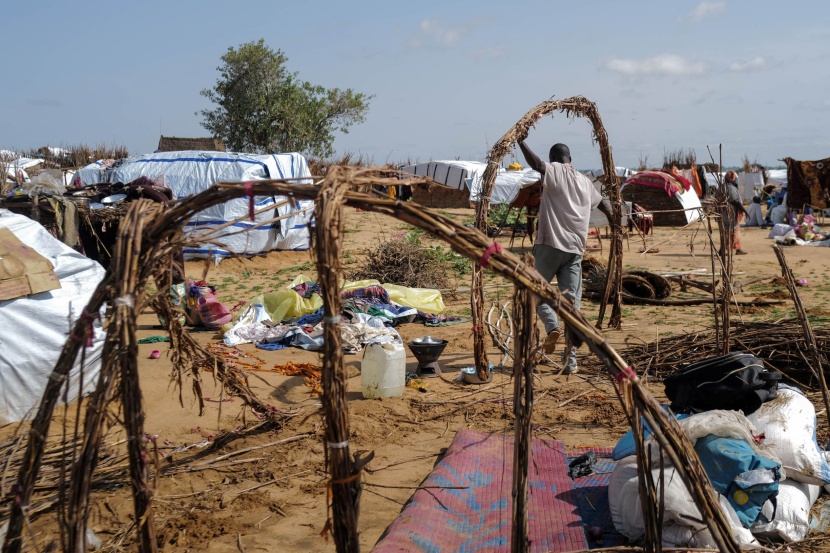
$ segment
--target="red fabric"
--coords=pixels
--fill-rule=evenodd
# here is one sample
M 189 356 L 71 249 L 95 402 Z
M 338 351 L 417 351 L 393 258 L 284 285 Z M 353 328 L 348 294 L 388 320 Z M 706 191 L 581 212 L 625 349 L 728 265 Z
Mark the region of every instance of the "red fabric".
M 645 170 L 637 173 L 625 181 L 625 184 L 637 184 L 651 187 L 662 188 L 671 198 L 677 193 L 682 193 L 689 190 L 691 186 L 691 182 L 685 178 L 679 175 L 673 175 L 665 171 L 651 170 Z

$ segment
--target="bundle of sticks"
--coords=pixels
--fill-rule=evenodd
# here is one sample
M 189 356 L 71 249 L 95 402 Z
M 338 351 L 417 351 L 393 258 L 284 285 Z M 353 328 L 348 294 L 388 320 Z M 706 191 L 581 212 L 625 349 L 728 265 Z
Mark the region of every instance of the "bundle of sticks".
M 767 322 L 735 322 L 731 324 L 730 341 L 730 351 L 741 351 L 753 354 L 760 359 L 770 368 L 780 371 L 789 379 L 807 388 L 816 387 L 817 383 L 806 361 L 811 354 L 805 340 L 803 329 L 798 320 L 794 318 Z M 640 371 L 661 378 L 674 371 L 680 366 L 719 355 L 718 347 L 713 338 L 712 329 L 671 336 L 655 342 L 630 345 L 619 353 Z M 830 354 L 830 326 L 824 325 L 813 328 L 819 351 L 825 355 Z

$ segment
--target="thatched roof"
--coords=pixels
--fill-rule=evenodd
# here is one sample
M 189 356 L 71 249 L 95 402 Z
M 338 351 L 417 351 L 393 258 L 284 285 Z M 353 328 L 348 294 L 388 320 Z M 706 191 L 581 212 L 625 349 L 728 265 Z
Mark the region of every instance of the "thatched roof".
M 157 152 L 163 152 L 193 150 L 218 151 L 224 152 L 227 149 L 221 140 L 217 138 L 192 138 L 170 137 L 160 136 Z

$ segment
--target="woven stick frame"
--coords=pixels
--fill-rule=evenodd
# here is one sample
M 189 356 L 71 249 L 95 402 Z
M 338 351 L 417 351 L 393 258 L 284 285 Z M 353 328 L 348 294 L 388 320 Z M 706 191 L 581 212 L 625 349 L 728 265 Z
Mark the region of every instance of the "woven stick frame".
M 611 150 L 606 131 L 602 123 L 596 104 L 580 96 L 560 100 L 551 100 L 543 102 L 531 109 L 506 133 L 492 147 L 487 157 L 487 166 L 483 175 L 480 194 L 476 209 L 476 229 L 486 234 L 486 220 L 496 176 L 501 162 L 515 144 L 526 139 L 529 131 L 541 118 L 554 112 L 562 112 L 568 117 L 586 117 L 593 125 L 593 137 L 599 146 L 604 172 L 602 179 L 604 191 L 611 201 L 613 216 L 607 280 L 597 322 L 597 329 L 601 327 L 608 301 L 613 307 L 608 327 L 617 329 L 621 327 L 622 309 L 622 292 L 621 288 L 622 270 L 622 203 Z M 471 304 L 475 362 L 479 378 L 485 379 L 490 375 L 485 348 L 484 303 L 482 267 L 476 262 L 473 267 Z
M 388 178 L 389 172 L 376 168 L 344 168 L 330 172 L 321 186 L 290 183 L 286 181 L 257 181 L 248 189 L 239 183 L 221 183 L 168 209 L 149 208 L 142 202 L 134 202 L 131 210 L 148 212 L 140 220 L 141 241 L 130 241 L 139 248 L 130 264 L 143 274 L 159 272 L 157 262 L 170 259 L 171 252 L 190 242 L 182 236 L 181 227 L 191 216 L 207 207 L 249 194 L 259 196 L 282 195 L 298 199 L 319 199 L 323 190 L 330 191 L 338 205 L 347 205 L 388 215 L 428 231 L 444 241 L 456 252 L 478 262 L 492 243 L 485 234 L 458 224 L 441 214 L 413 204 L 344 190 L 361 186 L 401 184 L 399 178 Z M 615 381 L 620 396 L 632 398 L 622 405 L 629 419 L 642 416 L 652 429 L 654 438 L 689 489 L 720 550 L 737 553 L 738 549 L 691 443 L 674 420 L 668 416 L 641 383 L 635 372 L 570 302 L 561 298 L 557 289 L 512 253 L 496 251 L 489 259 L 490 269 L 555 307 L 574 339 L 585 343 L 599 358 Z M 26 454 L 19 473 L 14 506 L 3 551 L 19 551 L 21 531 L 33 483 L 36 479 L 52 412 L 66 377 L 88 331 L 88 322 L 79 319 L 62 353 L 34 421 Z M 333 490 L 340 485 L 354 483 L 354 487 L 343 485 L 343 516 L 354 518 L 356 528 L 361 461 L 352 462 L 347 455 L 331 473 L 345 476 L 350 482 L 334 479 L 330 482 Z M 252 408 L 277 421 L 287 416 L 262 404 L 244 383 L 244 376 L 226 368 L 218 362 L 214 373 L 232 394 L 239 396 Z M 116 285 L 123 280 L 108 274 L 94 293 L 86 312 L 96 313 L 102 304 L 133 292 L 134 305 L 143 305 L 162 298 L 143 298 L 143 291 Z M 357 551 L 351 523 L 335 521 L 333 525 L 338 551 Z M 132 471 L 137 512 L 151 525 L 151 505 L 141 512 L 142 474 L 133 471 L 143 467 L 136 465 Z M 348 418 L 341 418 L 341 422 L 327 420 L 327 439 L 347 438 Z M 135 362 L 137 351 L 129 337 L 111 335 L 120 345 L 120 353 Z M 342 395 L 324 401 L 341 401 L 333 415 L 341 417 L 347 408 Z M 139 312 L 136 308 L 116 310 L 128 318 Z M 336 375 L 336 357 L 328 365 L 331 379 Z M 335 213 L 319 211 L 324 220 L 337 220 Z M 333 316 L 337 298 L 331 298 L 327 316 Z M 189 348 L 185 332 L 177 342 L 183 348 Z M 147 281 L 142 276 L 129 280 L 137 286 Z M 318 222 L 318 227 L 327 240 L 329 229 Z M 334 249 L 318 258 L 318 265 L 329 258 Z M 168 319 L 168 329 L 176 331 L 175 319 Z M 339 277 L 338 266 L 326 278 Z M 130 408 L 132 413 L 141 413 L 138 404 Z M 330 382 L 331 390 L 336 390 L 336 383 Z M 121 398 L 125 406 L 130 399 Z M 198 358 L 197 350 L 189 353 Z M 337 291 L 339 286 L 328 285 Z

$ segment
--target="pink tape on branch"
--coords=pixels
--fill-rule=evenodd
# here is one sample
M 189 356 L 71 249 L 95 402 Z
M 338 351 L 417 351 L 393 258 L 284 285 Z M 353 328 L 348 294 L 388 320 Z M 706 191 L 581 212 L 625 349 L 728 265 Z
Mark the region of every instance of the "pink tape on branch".
M 636 373 L 631 366 L 628 366 L 614 376 L 615 380 L 619 383 L 628 378 L 634 378 L 637 376 Z
M 495 253 L 502 253 L 502 249 L 499 243 L 494 241 L 485 251 L 481 258 L 480 262 L 480 266 L 486 268 L 488 265 L 489 258 Z
M 255 208 L 253 187 L 254 183 L 253 181 L 245 182 L 245 193 L 249 199 L 249 217 L 252 222 L 255 221 Z

